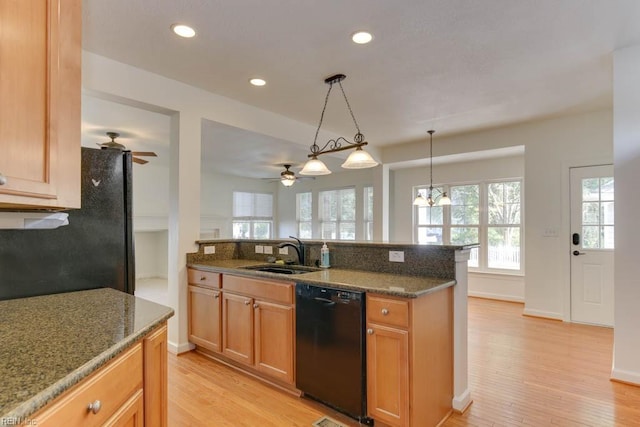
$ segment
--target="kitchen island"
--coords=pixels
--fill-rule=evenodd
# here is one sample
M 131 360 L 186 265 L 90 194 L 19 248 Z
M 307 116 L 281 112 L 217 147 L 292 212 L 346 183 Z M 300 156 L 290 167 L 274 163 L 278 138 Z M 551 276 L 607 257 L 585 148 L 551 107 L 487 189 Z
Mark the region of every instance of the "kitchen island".
M 78 418 L 68 412 L 74 406 L 79 408 L 79 417 L 107 417 L 111 408 L 114 413 L 130 400 L 143 409 L 144 417 L 156 417 L 166 410 L 166 320 L 174 314 L 172 309 L 111 289 L 96 289 L 92 290 L 0 301 L 0 311 L 3 317 L 0 326 L 0 376 L 4 379 L 0 385 L 0 425 L 28 424 L 55 425 L 63 419 L 65 425 L 75 425 L 66 421 Z M 99 397 L 90 396 L 92 400 L 73 402 L 74 393 L 84 397 L 82 393 L 108 390 L 116 392 L 104 395 L 91 412 L 86 405 Z M 122 396 L 122 402 L 116 401 L 118 392 L 131 378 L 120 378 L 122 373 L 133 373 L 131 381 L 132 396 Z M 162 425 L 152 423 L 145 419 L 144 425 Z M 158 375 L 157 382 L 146 380 Z M 163 410 L 157 402 L 165 404 Z M 87 425 L 83 419 L 79 425 Z
M 304 242 L 305 266 L 286 264 L 296 260 L 288 257 L 274 264 L 274 257 L 259 253 L 275 254 L 279 243 L 270 241 L 201 241 L 199 253 L 188 254 L 189 338 L 200 352 L 285 389 L 296 391 L 296 340 L 296 285 L 321 287 L 362 292 L 366 295 L 366 305 L 367 415 L 383 426 L 435 426 L 447 418 L 451 411 L 464 409 L 470 400 L 466 386 L 466 333 L 460 341 L 459 330 L 466 330 L 466 316 L 453 314 L 463 304 L 466 309 L 466 279 L 466 262 L 470 248 L 331 242 L 332 269 L 313 268 L 321 242 Z M 391 250 L 401 252 L 404 262 L 390 262 Z M 202 246 L 215 246 L 214 257 L 205 253 Z M 464 392 L 456 396 L 454 384 Z M 461 367 L 456 378 L 455 363 Z M 454 342 L 462 342 L 456 350 Z

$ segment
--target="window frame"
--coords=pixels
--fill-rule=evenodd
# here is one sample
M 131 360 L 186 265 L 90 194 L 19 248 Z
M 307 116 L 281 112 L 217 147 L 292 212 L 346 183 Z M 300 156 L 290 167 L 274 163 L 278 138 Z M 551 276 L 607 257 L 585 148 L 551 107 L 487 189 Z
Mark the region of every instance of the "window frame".
M 347 186 L 345 187 L 332 188 L 318 191 L 318 222 L 320 239 L 323 240 L 350 241 L 355 241 L 357 234 L 357 211 L 358 204 L 357 199 L 356 186 Z M 323 213 L 324 202 L 323 193 L 331 193 L 333 192 L 337 193 L 336 220 L 325 220 Z M 354 202 L 352 220 L 347 220 L 343 219 L 343 208 L 340 193 L 348 190 L 353 192 Z M 343 224 L 353 224 L 354 235 L 353 239 L 344 239 L 340 237 Z M 324 228 L 324 224 L 335 224 L 335 233 L 336 237 L 332 239 L 323 236 Z
M 478 266 L 468 266 L 469 271 L 484 273 L 524 276 L 524 255 L 525 249 L 524 238 L 525 210 L 524 179 L 520 177 L 493 179 L 433 185 L 434 187 L 451 194 L 451 188 L 469 185 L 479 185 L 479 207 L 478 244 L 477 252 Z M 518 182 L 520 187 L 520 224 L 489 224 L 488 202 L 488 189 L 490 184 L 503 183 Z M 519 242 L 520 252 L 519 269 L 489 267 L 488 254 L 489 234 L 489 227 L 519 227 Z M 442 206 L 443 211 L 442 232 L 442 245 L 451 245 L 451 229 L 458 227 L 469 227 L 465 225 L 452 225 L 451 206 Z M 413 238 L 415 244 L 441 244 L 439 243 L 419 243 L 419 228 L 426 227 L 441 227 L 437 225 L 418 225 L 419 206 L 414 206 L 413 213 Z M 417 196 L 419 191 L 428 191 L 428 185 L 413 186 L 412 199 Z
M 274 208 L 274 194 L 269 192 L 249 191 L 234 190 L 232 193 L 232 235 L 234 239 L 255 240 L 265 240 L 272 239 L 274 235 L 274 220 L 273 216 Z M 235 206 L 236 204 L 236 194 L 240 194 L 238 193 L 251 194 L 252 196 L 252 213 L 255 215 L 250 215 L 236 216 Z M 271 198 L 271 216 L 260 216 L 256 215 L 257 197 L 266 195 Z M 235 224 L 249 224 L 249 237 L 238 237 L 235 233 Z M 255 232 L 256 226 L 263 223 L 269 223 L 269 235 L 266 237 L 256 237 Z

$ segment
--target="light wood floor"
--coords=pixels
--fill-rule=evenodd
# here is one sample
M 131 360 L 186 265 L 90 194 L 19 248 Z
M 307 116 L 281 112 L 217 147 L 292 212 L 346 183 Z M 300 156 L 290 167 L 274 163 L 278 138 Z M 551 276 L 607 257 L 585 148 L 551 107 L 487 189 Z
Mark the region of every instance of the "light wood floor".
M 464 414 L 455 414 L 444 424 L 449 427 L 472 426 L 592 426 L 596 427 L 619 426 L 640 426 L 640 388 L 610 381 L 613 334 L 611 329 L 566 323 L 522 316 L 522 304 L 469 298 L 469 332 L 470 386 L 474 402 Z M 268 427 L 310 426 L 312 422 L 326 414 L 350 426 L 358 425 L 316 403 L 290 396 L 195 353 L 169 357 L 169 426 L 227 426 Z

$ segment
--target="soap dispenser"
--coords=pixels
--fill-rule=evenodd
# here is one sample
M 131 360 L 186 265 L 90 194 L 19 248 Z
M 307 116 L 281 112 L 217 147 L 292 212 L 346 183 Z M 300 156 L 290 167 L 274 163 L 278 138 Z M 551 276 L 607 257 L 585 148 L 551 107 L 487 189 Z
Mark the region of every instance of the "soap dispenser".
M 325 268 L 329 268 L 330 266 L 329 253 L 329 249 L 326 244 L 326 242 L 324 242 L 320 252 L 321 252 L 321 258 L 320 267 Z

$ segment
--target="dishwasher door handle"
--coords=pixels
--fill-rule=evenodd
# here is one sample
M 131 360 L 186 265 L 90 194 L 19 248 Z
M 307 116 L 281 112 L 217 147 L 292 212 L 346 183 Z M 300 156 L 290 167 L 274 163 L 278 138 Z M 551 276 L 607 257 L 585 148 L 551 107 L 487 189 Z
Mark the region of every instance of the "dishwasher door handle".
M 336 302 L 330 300 L 325 298 L 318 297 L 314 297 L 314 300 L 325 303 L 326 306 L 332 306 L 336 304 Z

